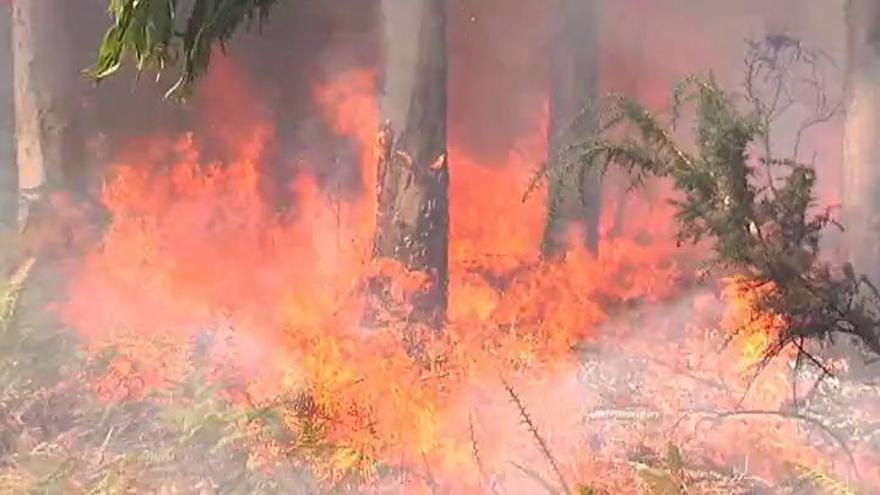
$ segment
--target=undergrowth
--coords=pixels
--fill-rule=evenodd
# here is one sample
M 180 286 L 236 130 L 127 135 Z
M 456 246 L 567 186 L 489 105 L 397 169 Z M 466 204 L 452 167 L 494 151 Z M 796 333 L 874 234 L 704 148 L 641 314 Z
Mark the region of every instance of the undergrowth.
M 3 270 L 7 275 L 0 283 L 0 493 L 95 494 L 140 493 L 316 493 L 316 482 L 306 469 L 314 459 L 304 455 L 299 457 L 261 456 L 259 448 L 291 441 L 298 434 L 287 429 L 273 408 L 241 408 L 221 399 L 218 384 L 211 384 L 196 372 L 171 388 L 134 400 L 116 402 L 98 399 L 91 386 L 105 370 L 113 350 L 97 354 L 82 352 L 72 333 L 60 327 L 47 308 L 51 283 L 51 267 L 40 266 L 41 260 L 29 257 Z
M 807 352 L 808 343 L 833 341 L 838 336 L 852 336 L 869 354 L 880 358 L 880 294 L 870 280 L 856 272 L 849 263 L 835 268 L 820 253 L 821 240 L 830 227 L 839 227 L 829 209 L 819 210 L 815 196 L 816 176 L 814 164 L 799 161 L 800 142 L 806 129 L 830 119 L 838 107 L 828 102 L 822 79 L 816 75 L 821 57 L 806 50 L 795 39 L 784 42 L 770 40 L 750 44 L 744 95 L 738 96 L 722 89 L 712 77 L 689 77 L 674 88 L 670 113 L 653 112 L 631 97 L 614 94 L 590 108 L 599 122 L 597 133 L 583 137 L 577 147 L 580 159 L 568 165 L 583 174 L 615 167 L 630 175 L 634 189 L 650 178 L 668 179 L 674 186 L 676 197 L 670 200 L 677 211 L 679 243 L 708 244 L 715 254 L 705 269 L 735 275 L 748 291 L 761 293 L 753 308 L 756 319 L 766 314 L 778 316 L 784 322 L 765 354 L 765 362 L 789 347 L 795 348 L 804 361 L 820 362 Z M 784 154 L 770 145 L 778 117 L 797 105 L 809 107 L 812 113 L 796 131 L 794 150 Z M 676 138 L 677 124 L 687 109 L 694 122 L 691 140 Z M 799 97 L 790 87 L 805 80 L 810 89 L 808 97 Z

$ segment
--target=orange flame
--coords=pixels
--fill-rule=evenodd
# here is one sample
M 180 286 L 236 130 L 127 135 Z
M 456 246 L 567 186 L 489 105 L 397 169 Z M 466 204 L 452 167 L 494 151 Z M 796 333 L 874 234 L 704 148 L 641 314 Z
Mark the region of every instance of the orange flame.
M 113 165 L 101 198 L 111 218 L 99 245 L 86 256 L 73 279 L 63 313 L 67 321 L 97 349 L 114 345 L 118 355 L 99 391 L 112 400 L 137 395 L 181 378 L 192 369 L 193 341 L 208 339 L 207 359 L 216 373 L 235 373 L 245 382 L 243 396 L 258 404 L 283 395 L 306 396 L 314 414 L 324 421 L 329 442 L 343 446 L 321 474 L 335 480 L 353 468 L 370 477 L 372 463 L 385 463 L 441 479 L 457 493 L 474 493 L 486 485 L 483 464 L 495 472 L 512 472 L 505 454 L 515 450 L 545 463 L 520 427 L 521 418 L 499 386 L 499 377 L 529 370 L 529 384 L 514 383 L 558 456 L 570 459 L 559 468 L 574 481 L 617 469 L 586 459 L 580 440 L 565 433 L 578 429 L 585 399 L 572 377 L 578 365 L 571 349 L 588 340 L 618 339 L 633 356 L 670 355 L 678 368 L 702 351 L 703 342 L 693 336 L 680 348 L 662 336 L 681 332 L 676 319 L 650 321 L 650 331 L 621 324 L 633 302 L 658 303 L 680 295 L 694 253 L 678 248 L 673 239 L 673 211 L 666 203 L 621 195 L 606 197 L 598 257 L 572 242 L 568 257 L 559 262 L 540 262 L 537 252 L 544 220 L 543 191 L 527 202 L 520 200 L 535 167 L 546 153 L 542 131 L 515 142 L 503 163 L 481 163 L 453 144 L 451 148 L 450 306 L 446 331 L 427 340 L 424 359 L 416 363 L 404 347 L 405 326 L 366 331 L 358 324 L 364 300 L 360 284 L 375 269 L 405 285 L 407 274 L 393 263 L 375 263 L 369 258 L 375 213 L 375 141 L 379 121 L 372 73 L 351 71 L 315 88 L 314 94 L 328 127 L 360 144 L 361 196 L 336 198 L 307 174 L 298 175 L 293 186 L 296 208 L 289 216 L 278 215 L 261 195 L 259 184 L 266 152 L 274 145 L 274 132 L 264 113 L 240 102 L 254 102 L 245 84 L 236 83 L 205 95 L 212 101 L 222 92 L 222 105 L 208 105 L 225 150 L 223 162 L 207 163 L 195 135 L 154 138 L 125 151 Z M 740 357 L 753 363 L 777 320 L 760 320 L 740 344 Z M 682 382 L 657 366 L 662 408 L 671 411 L 685 401 L 662 387 Z M 749 308 L 750 295 L 734 283 L 730 291 L 733 313 Z M 236 76 L 231 66 L 222 66 L 209 88 Z M 405 481 L 407 494 L 427 491 L 424 480 Z M 669 185 L 657 183 L 652 194 L 662 197 L 670 192 Z M 286 421 L 294 425 L 305 420 L 293 410 Z M 722 374 L 725 364 L 702 364 Z M 525 486 L 507 493 L 533 493 Z

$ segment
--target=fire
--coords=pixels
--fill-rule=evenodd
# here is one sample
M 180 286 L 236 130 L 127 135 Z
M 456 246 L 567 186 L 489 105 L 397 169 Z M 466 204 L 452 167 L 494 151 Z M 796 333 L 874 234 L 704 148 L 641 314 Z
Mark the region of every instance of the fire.
M 361 328 L 364 279 L 375 273 L 394 279 L 402 291 L 421 282 L 392 262 L 370 260 L 375 211 L 375 142 L 379 123 L 374 76 L 369 72 L 346 72 L 316 87 L 313 94 L 328 127 L 359 144 L 360 195 L 339 197 L 303 171 L 289 187 L 296 207 L 284 215 L 276 212 L 261 190 L 265 157 L 278 144 L 271 124 L 232 66 L 223 65 L 213 73 L 206 95 L 211 121 L 221 125 L 207 136 L 223 143 L 222 162 L 206 158 L 198 135 L 156 136 L 118 154 L 101 196 L 110 218 L 99 245 L 84 258 L 71 282 L 63 316 L 97 351 L 112 346 L 116 352 L 111 371 L 98 388 L 106 398 L 121 400 L 176 381 L 192 371 L 194 342 L 207 342 L 204 358 L 215 376 L 234 374 L 243 385 L 231 398 L 261 405 L 283 396 L 300 398 L 284 420 L 296 429 L 317 422 L 329 443 L 344 446 L 316 468 L 327 480 L 337 481 L 352 470 L 371 480 L 379 463 L 422 474 L 450 486 L 453 493 L 474 493 L 484 488 L 491 473 L 523 476 L 508 460 L 513 451 L 539 467 L 547 464 L 522 421 L 533 424 L 561 460 L 560 471 L 572 481 L 623 480 L 622 467 L 596 462 L 573 431 L 583 431 L 584 406 L 601 406 L 604 402 L 580 389 L 574 347 L 590 341 L 636 358 L 665 357 L 644 369 L 656 376 L 646 385 L 655 395 L 660 414 L 671 414 L 693 399 L 676 395 L 675 386 L 696 387 L 687 374 L 726 373 L 726 363 L 744 359 L 753 365 L 778 321 L 757 321 L 734 354 L 711 364 L 686 362 L 706 352 L 705 330 L 692 325 L 717 302 L 697 298 L 687 309 L 687 322 L 665 315 L 639 322 L 630 309 L 638 303 L 659 307 L 678 298 L 688 301 L 689 272 L 696 254 L 675 246 L 672 208 L 657 198 L 668 197 L 669 185 L 654 184 L 654 201 L 613 193 L 605 200 L 598 257 L 572 243 L 568 257 L 558 262 L 541 262 L 537 254 L 543 223 L 543 190 L 524 202 L 521 197 L 546 151 L 543 131 L 522 138 L 499 163 L 480 163 L 454 144 L 451 148 L 450 305 L 446 330 L 427 339 L 418 361 L 406 351 L 404 323 L 377 330 Z M 508 380 L 529 413 L 527 420 L 513 407 L 500 379 Z M 754 397 L 777 397 L 784 380 L 756 386 Z M 747 309 L 750 295 L 733 284 L 731 309 Z M 427 492 L 424 478 L 400 480 L 408 493 Z M 508 483 L 506 493 L 534 493 L 529 484 Z M 718 446 L 738 433 L 729 425 L 711 444 Z M 616 406 L 631 406 L 622 390 L 618 397 L 604 397 Z M 664 337 L 692 332 L 679 347 Z M 731 455 L 750 452 L 750 445 L 726 446 Z M 742 375 L 726 378 L 741 387 Z
M 775 289 L 772 283 L 749 280 L 740 276 L 727 280 L 727 285 L 725 290 L 729 303 L 728 307 L 727 322 L 735 336 L 735 343 L 740 347 L 743 360 L 744 367 L 749 368 L 760 363 L 788 325 L 781 315 L 772 314 L 757 307 L 760 299 L 772 293 Z

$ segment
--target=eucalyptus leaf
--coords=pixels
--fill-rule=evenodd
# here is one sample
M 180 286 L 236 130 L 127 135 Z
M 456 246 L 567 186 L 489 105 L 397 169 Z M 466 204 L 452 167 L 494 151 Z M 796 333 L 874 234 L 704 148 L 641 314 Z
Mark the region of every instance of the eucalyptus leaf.
M 108 12 L 113 21 L 98 48 L 96 62 L 87 74 L 95 81 L 99 82 L 114 75 L 127 63 L 132 63 L 138 74 L 147 71 L 156 71 L 157 77 L 164 72 L 173 72 L 175 81 L 166 93 L 168 97 L 185 98 L 190 92 L 195 81 L 206 73 L 214 50 L 223 49 L 239 29 L 254 22 L 260 25 L 267 19 L 271 8 L 278 0 L 195 0 L 191 2 L 179 2 L 175 0 L 108 0 Z

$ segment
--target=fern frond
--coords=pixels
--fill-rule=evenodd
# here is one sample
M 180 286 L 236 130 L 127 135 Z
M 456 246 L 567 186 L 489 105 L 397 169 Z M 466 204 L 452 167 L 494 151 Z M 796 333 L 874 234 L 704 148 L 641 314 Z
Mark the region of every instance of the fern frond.
M 15 315 L 19 303 L 20 295 L 24 288 L 36 261 L 32 256 L 21 263 L 8 279 L 0 292 L 0 334 L 6 333 Z
M 633 462 L 632 465 L 636 474 L 646 483 L 652 495 L 683 495 L 684 493 L 680 483 L 673 474 L 665 470 L 652 467 L 646 464 Z
M 534 171 L 521 198 L 521 202 L 525 203 L 534 192 L 537 191 L 548 177 L 548 167 L 546 162 L 542 162 Z
M 798 475 L 798 482 L 801 486 L 806 485 L 820 490 L 827 495 L 858 495 L 848 485 L 817 469 L 812 468 L 799 464 L 792 464 Z

